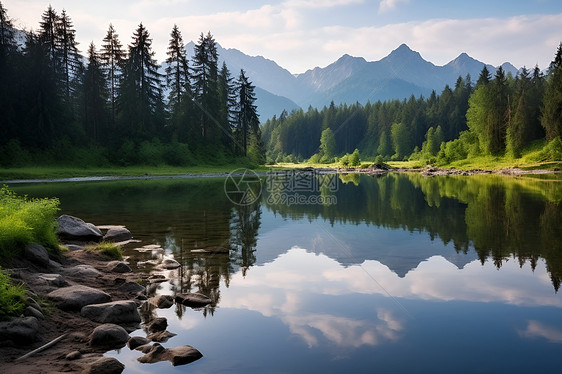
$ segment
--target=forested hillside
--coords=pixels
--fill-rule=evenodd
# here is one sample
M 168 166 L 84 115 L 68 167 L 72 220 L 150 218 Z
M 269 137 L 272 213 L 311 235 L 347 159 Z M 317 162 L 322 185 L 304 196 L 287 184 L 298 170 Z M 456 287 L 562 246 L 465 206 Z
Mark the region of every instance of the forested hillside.
M 116 30 L 110 25 L 99 49 L 92 43 L 86 47 L 86 57 L 81 55 L 71 18 L 64 10 L 58 14 L 51 6 L 44 12 L 37 32 L 25 32 L 25 45 L 17 42 L 16 36 L 24 33 L 15 30 L 6 10 L 0 2 L 0 166 L 11 166 L 57 164 L 90 165 L 94 166 L 143 164 L 148 165 L 188 165 L 200 163 L 225 163 L 236 157 L 250 156 L 255 164 L 264 162 L 259 122 L 256 112 L 254 86 L 243 71 L 238 72 L 235 80 L 225 64 L 219 67 L 216 43 L 211 34 L 201 34 L 196 44 L 194 57 L 188 61 L 181 33 L 176 25 L 172 28 L 164 70 L 156 62 L 149 32 L 141 22 L 133 34 L 130 43 L 124 47 Z
M 562 146 L 560 139 L 562 132 L 562 43 L 558 49 L 545 77 L 537 66 L 531 71 L 524 68 L 514 76 L 510 73 L 506 74 L 501 66 L 492 77 L 485 65 L 475 83 L 470 76 L 458 78 L 453 88 L 446 86 L 439 96 L 434 90 L 428 98 L 411 96 L 408 100 L 397 100 L 373 103 L 336 106 L 332 104 L 319 110 L 309 107 L 308 111 L 295 111 L 290 114 L 286 113 L 267 121 L 263 128 L 263 137 L 270 161 L 301 161 L 313 157 L 314 162 L 333 162 L 335 157 L 358 150 L 363 158 L 381 155 L 387 160 L 404 160 L 411 159 L 445 163 L 479 155 L 507 155 L 517 158 L 525 147 L 538 140 L 545 139 L 550 142 L 542 154 L 543 159 L 557 159 L 562 157 Z M 326 129 L 331 129 L 336 144 L 330 153 L 326 154 L 324 144 L 321 145 L 321 136 Z

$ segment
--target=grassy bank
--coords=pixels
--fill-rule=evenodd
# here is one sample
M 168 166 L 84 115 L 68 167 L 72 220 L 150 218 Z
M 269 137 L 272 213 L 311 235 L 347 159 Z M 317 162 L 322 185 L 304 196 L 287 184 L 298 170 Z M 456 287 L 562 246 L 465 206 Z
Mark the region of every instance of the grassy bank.
M 37 243 L 42 245 L 49 250 L 54 251 L 58 250 L 58 241 L 55 230 L 56 226 L 55 218 L 59 208 L 59 201 L 56 199 L 29 199 L 24 196 L 19 196 L 4 186 L 0 190 L 0 260 L 2 260 L 20 255 L 28 244 L 33 243 Z
M 19 196 L 3 186 L 0 190 L 0 263 L 7 263 L 10 259 L 21 255 L 27 245 L 31 243 L 41 244 L 51 251 L 58 251 L 58 240 L 56 236 L 56 224 L 55 217 L 58 211 L 59 201 L 55 199 L 29 199 L 24 196 Z M 25 304 L 25 288 L 12 282 L 9 275 L 0 268 L 0 321 L 21 314 Z
M 262 166 L 256 168 L 244 163 L 237 163 L 229 165 L 204 165 L 183 167 L 173 166 L 139 166 L 117 167 L 89 167 L 85 168 L 73 167 L 61 167 L 53 166 L 31 167 L 7 168 L 0 169 L 0 180 L 31 179 L 44 179 L 101 176 L 136 176 L 151 175 L 166 176 L 190 174 L 227 173 L 239 168 L 248 168 L 259 171 L 265 171 L 269 169 Z

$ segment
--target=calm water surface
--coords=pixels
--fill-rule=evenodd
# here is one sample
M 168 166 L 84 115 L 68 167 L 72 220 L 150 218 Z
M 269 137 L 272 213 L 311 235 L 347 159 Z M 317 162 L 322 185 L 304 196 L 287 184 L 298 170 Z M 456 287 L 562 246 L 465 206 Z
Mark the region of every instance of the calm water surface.
M 393 174 L 379 178 L 355 175 L 337 177 L 337 185 L 301 194 L 335 198 L 335 204 L 287 204 L 277 199 L 283 187 L 264 188 L 258 201 L 243 207 L 230 202 L 224 191 L 224 179 L 156 180 L 19 185 L 10 186 L 16 191 L 34 196 L 59 196 L 63 213 L 75 215 L 95 224 L 124 224 L 145 244 L 160 244 L 165 250 L 164 256 L 175 258 L 183 264 L 180 269 L 164 272 L 171 280 L 149 289 L 150 295 L 180 292 L 201 292 L 213 298 L 212 306 L 198 310 L 181 307 L 143 310 L 143 318 L 167 317 L 169 331 L 179 334 L 162 345 L 171 347 L 188 343 L 201 351 L 205 357 L 187 366 L 172 367 L 170 363 L 140 364 L 136 360 L 142 353 L 125 348 L 107 353 L 127 365 L 125 373 L 423 373 L 559 373 L 562 366 L 562 295 L 558 291 L 562 277 L 562 181 L 490 176 L 424 178 L 418 175 Z M 139 253 L 133 244 L 125 251 L 131 266 L 139 271 L 150 271 L 150 265 L 141 266 L 144 260 L 161 261 L 163 253 Z M 222 253 L 197 253 L 200 248 Z M 131 335 L 147 336 L 144 330 L 138 330 Z

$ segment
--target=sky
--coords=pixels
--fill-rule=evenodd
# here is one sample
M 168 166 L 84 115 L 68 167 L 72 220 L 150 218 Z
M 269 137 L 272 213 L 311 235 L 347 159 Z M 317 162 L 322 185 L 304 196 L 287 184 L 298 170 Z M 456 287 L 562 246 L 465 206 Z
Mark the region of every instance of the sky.
M 79 49 L 84 52 L 91 41 L 99 48 L 110 24 L 114 25 L 123 45 L 129 44 L 134 31 L 141 22 L 146 26 L 153 40 L 153 47 L 158 61 L 163 62 L 173 25 L 177 23 L 185 42 L 196 41 L 201 33 L 210 31 L 221 46 L 236 49 L 253 56 L 259 55 L 274 61 L 295 75 L 317 66 L 325 67 L 345 54 L 362 57 L 369 61 L 379 60 L 404 43 L 435 65 L 444 65 L 464 52 L 480 61 L 497 66 L 507 61 L 519 68 L 523 66 L 547 68 L 562 40 L 562 1 L 558 0 L 276 0 L 263 1 L 255 0 L 234 1 L 230 0 L 99 0 L 93 1 L 51 0 L 50 4 L 59 14 L 64 8 L 74 23 Z M 24 0 L 0 0 L 17 27 L 29 30 L 38 29 L 41 15 L 48 7 L 50 1 Z

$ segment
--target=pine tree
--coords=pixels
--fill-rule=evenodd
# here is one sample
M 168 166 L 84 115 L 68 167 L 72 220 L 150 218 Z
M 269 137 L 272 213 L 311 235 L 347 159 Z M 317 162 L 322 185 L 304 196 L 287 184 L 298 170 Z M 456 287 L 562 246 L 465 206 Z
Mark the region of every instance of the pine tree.
M 489 72 L 486 66 L 484 66 L 480 74 L 476 84 L 477 88 L 479 86 L 488 84 L 491 80 L 491 77 Z
M 219 109 L 218 121 L 223 129 L 222 138 L 222 143 L 228 149 L 232 149 L 232 135 L 231 135 L 236 127 L 236 108 L 237 104 L 236 99 L 236 90 L 229 69 L 224 61 L 221 70 L 218 76 L 218 87 Z
M 547 84 L 543 100 L 543 106 L 542 110 L 541 123 L 546 132 L 547 140 L 551 140 L 557 137 L 562 137 L 562 43 L 560 43 L 555 57 L 550 65 Z
M 236 129 L 237 139 L 241 142 L 243 155 L 247 155 L 248 145 L 248 138 L 251 136 L 258 140 L 261 138 L 261 131 L 259 127 L 259 119 L 257 113 L 257 108 L 254 103 L 256 99 L 254 91 L 255 88 L 246 76 L 244 70 L 241 70 L 237 83 L 237 95 L 238 99 L 237 106 L 237 125 Z
M 109 84 L 109 98 L 111 110 L 111 122 L 115 124 L 115 119 L 117 108 L 117 94 L 122 71 L 122 67 L 126 56 L 121 44 L 112 24 L 110 24 L 106 35 L 103 40 L 104 44 L 102 45 L 101 58 L 106 75 L 106 78 Z
M 190 81 L 188 66 L 184 43 L 181 33 L 175 24 L 172 30 L 167 53 L 168 57 L 166 60 L 167 65 L 166 70 L 166 78 L 167 84 L 170 90 L 169 99 L 169 106 L 172 113 L 177 112 L 180 108 L 183 97 L 190 94 L 190 92 L 186 92 L 186 88 L 188 88 Z
M 85 131 L 89 138 L 95 141 L 101 140 L 103 134 L 107 139 L 107 124 L 109 115 L 108 110 L 108 93 L 107 84 L 100 57 L 95 48 L 95 44 L 91 43 L 88 50 L 88 64 L 83 76 L 81 89 L 82 95 L 81 102 L 82 114 L 81 118 Z
M 22 68 L 23 74 L 21 84 L 22 88 L 20 134 L 19 138 L 24 146 L 35 147 L 39 149 L 43 149 L 53 143 L 55 139 L 64 135 L 61 128 L 67 119 L 62 116 L 64 112 L 57 85 L 57 77 L 52 69 L 51 52 L 47 45 L 39 40 L 33 33 L 28 33 L 26 43 L 23 51 Z
M 158 123 L 162 120 L 157 114 L 161 114 L 163 105 L 162 98 L 161 76 L 158 72 L 157 62 L 153 59 L 154 53 L 151 48 L 152 40 L 146 28 L 141 22 L 134 34 L 132 43 L 129 47 L 129 56 L 126 62 L 120 86 L 119 97 L 121 108 L 121 119 L 125 130 L 131 132 L 140 138 L 149 138 L 157 134 Z
M 58 17 L 55 11 L 50 4 L 46 11 L 42 15 L 42 19 L 40 23 L 39 40 L 46 48 L 50 61 L 50 66 L 54 74 L 59 74 L 61 65 L 60 56 L 60 52 L 58 48 L 57 37 L 57 23 Z
M 218 77 L 218 59 L 216 43 L 210 32 L 205 37 L 202 32 L 198 42 L 195 46 L 195 52 L 192 65 L 193 77 L 194 100 L 199 110 L 199 120 L 202 138 L 207 139 L 208 142 L 213 143 L 214 134 L 218 131 L 211 131 L 211 124 L 218 122 L 215 116 L 219 109 L 217 93 L 218 85 L 217 79 Z
M 13 24 L 1 2 L 0 3 L 0 126 L 3 134 L 0 141 L 0 146 L 11 139 L 17 137 L 17 120 L 18 114 L 15 110 L 18 104 L 17 99 L 19 80 L 17 67 L 19 66 L 19 55 L 14 36 Z
M 15 44 L 13 27 L 12 20 L 8 16 L 7 11 L 4 7 L 0 1 L 0 66 L 3 67 L 8 54 L 15 49 Z M 0 75 L 2 72 L 0 70 Z
M 82 64 L 77 46 L 78 44 L 75 39 L 75 31 L 70 17 L 67 15 L 65 10 L 63 10 L 60 16 L 56 18 L 56 35 L 55 42 L 56 48 L 59 52 L 60 56 L 60 62 L 62 85 L 64 89 L 64 95 L 66 103 L 69 104 L 74 91 L 73 83 L 72 80 L 77 77 L 78 72 L 82 70 Z

